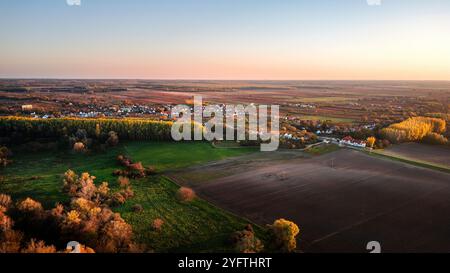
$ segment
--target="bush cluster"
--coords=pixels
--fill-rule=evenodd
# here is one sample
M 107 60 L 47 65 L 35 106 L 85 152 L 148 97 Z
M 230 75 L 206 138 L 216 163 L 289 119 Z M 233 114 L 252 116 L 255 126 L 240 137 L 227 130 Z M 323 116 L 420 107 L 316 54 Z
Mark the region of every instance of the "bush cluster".
M 163 220 L 159 218 L 155 219 L 154 219 L 152 223 L 152 228 L 156 231 L 161 231 L 164 224 L 164 220 Z
M 147 176 L 155 174 L 155 168 L 152 166 L 148 166 L 146 169 L 142 164 L 142 162 L 135 162 L 130 158 L 123 155 L 119 155 L 117 158 L 118 163 L 126 169 L 120 170 L 115 170 L 112 175 L 118 176 L 125 177 L 133 179 L 138 179 L 143 178 Z
M 176 196 L 179 201 L 185 202 L 189 202 L 195 199 L 196 197 L 196 195 L 194 191 L 190 188 L 184 187 L 182 187 L 177 191 Z
M 82 198 L 90 201 L 97 205 L 101 205 L 116 206 L 120 205 L 126 202 L 126 200 L 134 196 L 134 193 L 129 183 L 125 183 L 121 186 L 121 190 L 117 192 L 112 193 L 107 182 L 103 182 L 100 186 L 97 187 L 94 182 L 96 177 L 88 175 L 90 173 L 84 173 L 80 176 L 71 170 L 68 170 L 64 175 L 63 192 L 68 194 L 72 198 Z
M 9 158 L 12 154 L 10 150 L 6 147 L 2 146 L 0 148 L 0 167 L 5 167 L 12 162 Z
M 117 133 L 111 130 L 107 135 L 102 134 L 98 123 L 95 128 L 95 136 L 90 138 L 88 132 L 84 129 L 78 129 L 73 135 L 69 136 L 66 134 L 63 136 L 75 152 L 84 152 L 88 151 L 88 148 L 92 148 L 96 149 L 105 150 L 108 146 L 111 147 L 117 146 L 119 143 L 119 137 Z
M 133 235 L 131 226 L 124 221 L 118 213 L 113 213 L 108 206 L 98 204 L 82 197 L 73 198 L 68 206 L 58 205 L 50 210 L 44 210 L 40 203 L 30 198 L 25 199 L 13 205 L 10 196 L 0 194 L 0 253 L 16 253 L 20 252 L 29 253 L 56 253 L 58 245 L 62 250 L 58 252 L 68 252 L 64 247 L 67 242 L 74 240 L 93 248 L 82 246 L 81 251 L 86 253 L 99 252 L 109 253 L 128 252 L 142 252 L 146 249 L 132 242 Z M 44 242 L 52 242 L 48 245 Z
M 256 253 L 261 252 L 264 248 L 264 246 L 262 242 L 255 236 L 253 228 L 249 223 L 242 231 L 237 231 L 231 235 L 231 241 L 233 245 L 235 251 L 241 253 Z

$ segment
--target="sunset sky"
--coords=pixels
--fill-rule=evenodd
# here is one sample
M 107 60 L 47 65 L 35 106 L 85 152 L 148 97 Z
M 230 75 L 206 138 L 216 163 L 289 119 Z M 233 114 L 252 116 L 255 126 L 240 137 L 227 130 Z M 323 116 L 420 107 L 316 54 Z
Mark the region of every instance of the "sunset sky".
M 70 6 L 63 0 L 0 0 L 0 78 L 130 78 L 161 79 L 227 79 L 282 80 L 335 79 L 350 80 L 354 79 L 397 80 L 450 80 L 450 0 L 382 0 L 381 6 L 369 6 L 365 0 L 107 0 L 81 0 L 81 6 Z

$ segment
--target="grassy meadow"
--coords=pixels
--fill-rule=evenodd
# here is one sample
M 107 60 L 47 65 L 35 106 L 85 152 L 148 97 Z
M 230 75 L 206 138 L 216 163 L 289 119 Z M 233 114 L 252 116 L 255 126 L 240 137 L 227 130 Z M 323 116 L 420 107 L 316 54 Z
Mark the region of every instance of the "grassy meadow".
M 49 151 L 36 153 L 19 151 L 15 153 L 13 164 L 1 170 L 0 177 L 0 192 L 11 195 L 15 200 L 30 197 L 40 202 L 47 208 L 52 208 L 56 203 L 69 201 L 67 196 L 61 192 L 63 181 L 63 173 L 70 168 L 78 173 L 87 172 L 97 177 L 96 184 L 107 181 L 113 191 L 119 188 L 116 177 L 111 174 L 116 169 L 120 168 L 116 161 L 117 155 L 121 154 L 128 155 L 136 161 L 141 161 L 145 165 L 154 165 L 160 174 L 131 182 L 135 195 L 122 206 L 115 208 L 128 223 L 132 224 L 136 240 L 141 243 L 145 243 L 158 252 L 225 252 L 230 251 L 227 240 L 232 232 L 243 228 L 247 221 L 217 208 L 203 200 L 197 199 L 189 203 L 183 203 L 174 198 L 179 186 L 164 176 L 162 173 L 194 165 L 249 153 L 257 151 L 253 148 L 233 149 L 217 149 L 204 142 L 179 143 L 169 142 L 127 142 L 105 152 L 86 154 L 77 154 L 70 151 Z M 161 218 L 164 222 L 162 230 L 158 232 L 152 229 L 151 224 L 155 218 Z M 144 211 L 139 213 L 133 212 L 132 207 L 136 204 L 143 205 Z M 258 233 L 262 229 L 256 228 Z

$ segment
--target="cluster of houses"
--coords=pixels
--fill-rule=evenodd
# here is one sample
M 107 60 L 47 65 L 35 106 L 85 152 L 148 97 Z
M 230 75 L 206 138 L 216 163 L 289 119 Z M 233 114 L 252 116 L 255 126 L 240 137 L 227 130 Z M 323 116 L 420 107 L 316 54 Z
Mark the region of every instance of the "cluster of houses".
M 315 109 L 316 107 L 315 105 L 311 104 L 294 104 L 295 107 L 304 108 L 311 109 Z
M 300 137 L 294 135 L 289 133 L 283 133 L 285 134 L 281 134 L 280 137 L 282 139 L 296 141 L 301 141 L 299 140 L 307 141 L 311 138 L 307 135 Z
M 347 137 L 342 138 L 339 142 L 340 145 L 356 147 L 361 148 L 366 148 L 366 141 L 358 140 L 355 139 L 350 136 L 345 136 Z
M 138 105 L 124 106 L 117 106 L 105 107 L 94 105 L 88 105 L 86 111 L 73 111 L 67 110 L 57 115 L 60 117 L 69 117 L 90 118 L 103 117 L 101 116 L 114 117 L 141 116 L 145 115 L 154 116 L 158 116 L 167 119 L 170 115 L 170 105 L 162 106 L 161 107 L 155 106 Z M 34 110 L 33 105 L 22 105 L 21 108 L 22 112 L 26 112 L 35 118 L 51 118 L 56 116 L 50 114 L 38 114 L 32 110 Z M 71 102 L 68 106 L 72 106 Z
M 318 130 L 316 131 L 316 135 L 327 134 L 329 135 L 334 133 L 336 131 L 333 129 L 327 129 L 325 130 Z
M 201 111 L 199 108 L 195 108 L 191 106 L 189 109 L 190 112 L 193 113 L 192 112 L 196 115 L 201 116 L 203 112 L 204 113 L 207 106 L 202 106 Z M 242 116 L 246 115 L 245 109 L 246 105 L 244 105 L 244 108 L 237 108 L 237 107 L 233 110 L 235 110 L 233 114 L 234 117 L 238 116 Z M 226 112 L 227 105 L 223 104 L 218 104 L 217 107 L 222 110 L 223 113 L 227 113 Z M 179 117 L 180 115 L 180 113 L 175 111 L 172 111 L 170 117 L 174 119 L 175 119 Z M 254 103 L 252 103 L 247 106 L 254 106 Z M 171 105 L 169 108 L 172 109 Z

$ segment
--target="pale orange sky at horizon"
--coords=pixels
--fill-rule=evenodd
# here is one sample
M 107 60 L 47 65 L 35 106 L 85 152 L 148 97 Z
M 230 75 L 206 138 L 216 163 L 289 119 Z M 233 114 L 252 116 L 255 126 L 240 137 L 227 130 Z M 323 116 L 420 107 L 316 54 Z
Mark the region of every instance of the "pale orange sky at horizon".
M 18 0 L 8 4 L 0 3 L 0 33 L 2 40 L 0 47 L 0 78 L 94 78 L 242 80 L 450 80 L 450 1 L 431 0 L 425 1 L 409 0 L 385 1 L 381 6 L 371 7 L 364 0 L 335 1 L 268 1 L 263 3 L 251 0 L 232 4 L 226 1 L 171 0 L 166 2 L 133 0 L 104 2 L 96 0 L 85 2 L 79 7 L 69 7 L 63 2 L 43 1 L 38 4 Z

